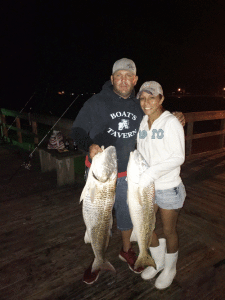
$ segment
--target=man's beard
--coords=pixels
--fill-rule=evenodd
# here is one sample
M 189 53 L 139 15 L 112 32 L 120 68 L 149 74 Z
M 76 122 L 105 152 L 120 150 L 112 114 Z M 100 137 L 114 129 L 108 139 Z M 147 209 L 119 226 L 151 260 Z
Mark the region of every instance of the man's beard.
M 131 88 L 125 92 L 123 92 L 120 90 L 118 90 L 114 85 L 113 87 L 113 91 L 118 95 L 124 98 L 128 98 L 131 94 L 133 90 L 133 87 L 129 87 Z

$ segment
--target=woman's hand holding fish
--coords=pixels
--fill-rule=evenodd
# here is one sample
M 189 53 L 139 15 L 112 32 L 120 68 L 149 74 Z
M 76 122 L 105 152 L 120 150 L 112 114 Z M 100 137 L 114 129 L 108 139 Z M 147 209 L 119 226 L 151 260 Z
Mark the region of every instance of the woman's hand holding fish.
M 98 153 L 104 151 L 99 147 L 100 146 L 96 144 L 92 144 L 89 148 L 89 155 L 92 160 L 94 156 Z

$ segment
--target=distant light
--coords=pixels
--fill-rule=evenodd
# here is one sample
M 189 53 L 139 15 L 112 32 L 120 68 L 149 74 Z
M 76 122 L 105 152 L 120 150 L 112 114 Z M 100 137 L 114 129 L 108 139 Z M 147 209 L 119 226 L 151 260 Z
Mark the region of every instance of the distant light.
M 62 95 L 63 94 L 66 92 L 62 91 Z
M 181 88 L 178 88 L 179 93 L 181 90 Z
M 225 87 L 223 89 L 225 92 Z
M 61 93 L 63 92 L 58 92 L 59 95 L 63 94 Z
M 74 95 L 74 93 L 71 93 L 71 95 Z

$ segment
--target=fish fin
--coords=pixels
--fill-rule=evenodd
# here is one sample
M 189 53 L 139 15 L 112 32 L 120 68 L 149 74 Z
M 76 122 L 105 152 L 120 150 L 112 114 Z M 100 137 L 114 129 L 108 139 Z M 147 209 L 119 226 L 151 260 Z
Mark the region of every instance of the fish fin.
M 82 200 L 86 199 L 85 198 L 87 188 L 86 185 L 85 185 L 81 194 L 80 198 L 80 202 L 81 204 Z
M 112 230 L 113 218 L 111 214 L 111 218 L 110 221 L 108 234 L 105 246 L 105 252 L 107 250 L 109 242 L 109 240 L 112 235 L 112 231 L 111 228 Z
M 113 223 L 113 217 L 111 213 L 110 224 L 109 228 L 110 230 L 110 234 L 111 232 L 112 227 Z
M 91 272 L 93 272 L 100 269 L 100 270 L 104 270 L 111 271 L 115 273 L 116 273 L 116 271 L 112 264 L 108 261 L 106 260 L 102 263 L 100 263 L 95 257 L 95 259 L 92 265 L 92 269 Z
M 107 250 L 109 242 L 111 230 L 109 230 L 109 235 L 107 237 L 105 247 L 105 252 Z
M 148 255 L 140 255 L 140 253 L 135 263 L 134 268 L 134 269 L 138 269 L 139 267 L 143 267 L 143 268 L 147 266 L 151 266 L 155 268 L 156 270 L 156 265 L 154 260 L 151 256 L 147 254 Z
M 89 195 L 92 203 L 93 202 L 94 202 L 95 193 L 96 189 L 96 186 L 93 180 L 92 180 L 89 187 Z
M 137 241 L 137 237 L 134 227 L 133 228 L 132 233 L 130 239 L 131 242 L 136 241 Z
M 112 236 L 112 230 L 113 220 L 113 216 L 111 215 L 109 227 L 109 236 L 108 234 L 109 237 Z
M 86 230 L 84 238 L 84 242 L 87 243 L 91 243 L 90 237 L 89 236 L 87 230 Z
M 95 190 L 96 189 L 94 186 L 93 188 L 89 190 L 89 194 L 91 199 L 91 202 L 94 202 Z
M 89 176 L 90 171 L 89 171 L 85 186 L 84 187 L 81 194 L 80 199 L 80 201 L 81 203 L 83 199 L 84 200 L 86 196 L 89 189 L 89 186 L 91 182 L 91 176 Z
M 137 196 L 139 204 L 142 206 L 143 204 L 141 195 L 143 194 L 143 189 L 139 187 L 138 186 L 138 191 Z

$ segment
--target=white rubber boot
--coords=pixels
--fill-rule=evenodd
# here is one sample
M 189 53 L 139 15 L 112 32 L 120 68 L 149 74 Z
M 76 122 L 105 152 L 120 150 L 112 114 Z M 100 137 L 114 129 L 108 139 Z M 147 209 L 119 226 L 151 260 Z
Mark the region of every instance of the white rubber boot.
M 164 289 L 170 286 L 176 274 L 176 265 L 178 257 L 178 251 L 175 253 L 166 253 L 165 256 L 165 265 L 164 269 L 157 279 L 156 278 L 155 287 L 158 289 Z
M 147 267 L 141 274 L 141 276 L 144 280 L 148 280 L 154 277 L 159 272 L 164 268 L 165 257 L 166 247 L 166 239 L 162 238 L 160 239 L 159 240 L 159 246 L 155 247 L 150 247 L 150 252 L 152 257 L 155 261 L 157 268 L 156 270 L 154 267 Z

